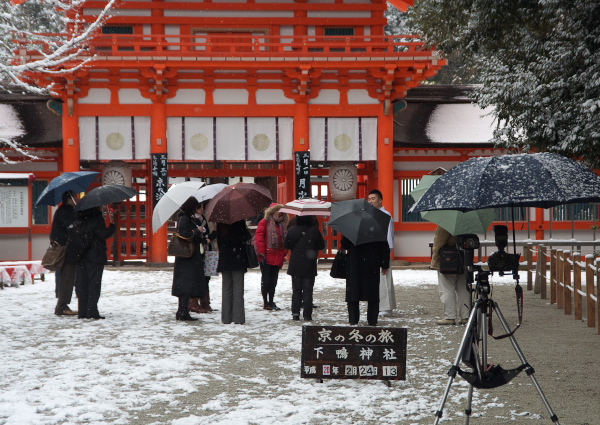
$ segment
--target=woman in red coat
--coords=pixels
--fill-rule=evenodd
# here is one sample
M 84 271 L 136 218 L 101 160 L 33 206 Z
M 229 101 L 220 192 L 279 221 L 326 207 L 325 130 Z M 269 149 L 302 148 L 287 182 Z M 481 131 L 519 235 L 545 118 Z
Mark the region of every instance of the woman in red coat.
M 266 310 L 281 310 L 274 302 L 275 289 L 277 284 L 279 271 L 283 265 L 287 251 L 283 246 L 283 242 L 287 232 L 288 215 L 279 211 L 284 206 L 281 204 L 272 203 L 269 208 L 265 210 L 265 218 L 260 221 L 257 227 L 255 238 L 262 276 L 261 281 L 261 288 L 264 304 L 263 308 Z

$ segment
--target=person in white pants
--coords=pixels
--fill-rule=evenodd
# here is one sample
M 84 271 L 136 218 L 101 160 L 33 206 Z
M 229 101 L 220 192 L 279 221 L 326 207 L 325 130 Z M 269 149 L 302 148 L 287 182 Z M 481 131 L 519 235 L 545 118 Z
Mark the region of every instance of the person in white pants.
M 383 317 L 390 315 L 397 306 L 392 273 L 392 268 L 390 267 L 387 274 L 384 275 L 382 271 L 380 277 L 380 290 L 379 315 Z M 382 206 L 383 200 L 382 194 L 379 190 L 375 189 L 370 191 L 367 200 L 369 203 L 382 211 L 391 216 L 391 214 Z M 387 241 L 390 248 L 390 255 L 394 247 L 394 222 L 392 217 L 389 224 Z
M 440 260 L 439 249 L 446 245 L 455 245 L 457 238 L 441 227 L 437 227 L 434 237 L 431 268 L 438 270 L 438 285 L 440 296 L 443 306 L 444 318 L 437 320 L 437 324 L 443 325 L 466 324 L 469 316 L 470 294 L 467 288 L 465 274 L 446 274 L 440 272 Z

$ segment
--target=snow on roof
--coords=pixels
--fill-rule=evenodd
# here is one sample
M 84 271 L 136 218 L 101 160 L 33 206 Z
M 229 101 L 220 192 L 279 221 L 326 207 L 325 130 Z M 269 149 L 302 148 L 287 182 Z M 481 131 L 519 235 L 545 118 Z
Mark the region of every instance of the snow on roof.
M 13 138 L 21 136 L 25 134 L 25 131 L 16 109 L 12 106 L 4 104 L 0 104 L 0 138 Z
M 484 109 L 479 108 L 476 104 L 468 103 L 463 104 L 440 104 L 436 106 L 427 124 L 425 131 L 428 138 L 434 143 L 486 143 L 492 138 L 494 129 L 496 125 L 495 120 L 489 113 L 494 109 L 491 107 Z

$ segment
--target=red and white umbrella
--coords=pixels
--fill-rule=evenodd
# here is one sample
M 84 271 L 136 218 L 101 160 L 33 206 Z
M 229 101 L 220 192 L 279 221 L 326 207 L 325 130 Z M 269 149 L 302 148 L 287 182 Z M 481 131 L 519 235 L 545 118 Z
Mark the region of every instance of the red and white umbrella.
M 283 208 L 280 209 L 280 212 L 304 216 L 308 215 L 327 216 L 331 215 L 331 202 L 329 202 L 311 198 L 306 198 L 304 199 L 298 199 L 285 204 Z

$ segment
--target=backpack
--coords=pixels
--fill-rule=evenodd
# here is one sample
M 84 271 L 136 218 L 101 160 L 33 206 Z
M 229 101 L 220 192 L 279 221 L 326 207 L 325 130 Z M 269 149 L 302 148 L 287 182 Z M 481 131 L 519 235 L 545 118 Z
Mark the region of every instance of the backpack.
M 458 249 L 456 245 L 445 245 L 439 249 L 440 263 L 440 273 L 445 274 L 460 274 L 464 273 L 462 261 L 460 257 Z
M 78 218 L 67 227 L 67 246 L 69 251 L 73 254 L 78 264 L 81 260 L 81 259 L 90 247 L 92 243 L 92 236 L 89 231 L 87 221 L 81 218 Z

